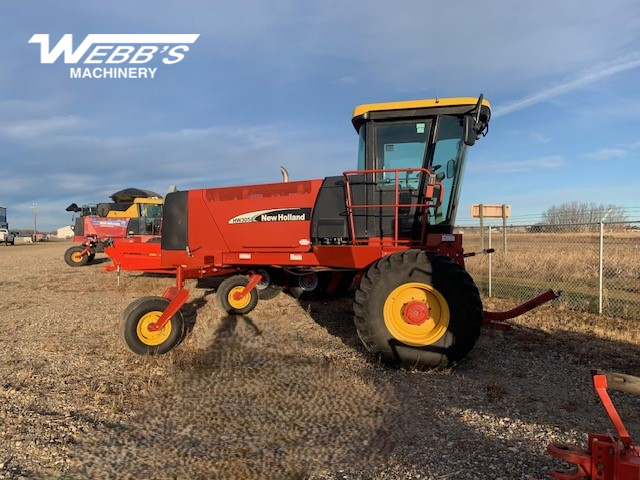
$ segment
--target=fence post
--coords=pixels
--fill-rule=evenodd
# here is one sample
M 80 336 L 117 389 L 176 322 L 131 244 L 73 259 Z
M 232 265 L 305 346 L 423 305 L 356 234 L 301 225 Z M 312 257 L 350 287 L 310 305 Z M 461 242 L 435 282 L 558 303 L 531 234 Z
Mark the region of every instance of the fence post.
M 598 301 L 599 299 L 598 313 L 602 315 L 603 309 L 603 242 L 604 224 L 603 220 L 600 221 L 599 226 L 599 282 Z
M 490 252 L 488 255 L 488 296 L 491 297 L 492 295 L 492 255 Z M 492 233 L 491 224 L 488 227 L 488 249 L 491 249 L 492 243 Z
M 502 207 L 502 214 L 503 236 L 503 254 L 506 258 L 507 252 L 507 235 L 506 230 L 507 232 L 506 223 L 506 209 L 507 205 L 503 204 Z

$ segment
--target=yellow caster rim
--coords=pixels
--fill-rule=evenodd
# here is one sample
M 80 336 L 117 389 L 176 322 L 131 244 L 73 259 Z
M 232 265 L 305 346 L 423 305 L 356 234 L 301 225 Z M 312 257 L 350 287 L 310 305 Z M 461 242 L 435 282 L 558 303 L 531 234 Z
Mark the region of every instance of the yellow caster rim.
M 432 286 L 421 282 L 411 282 L 399 286 L 390 293 L 385 301 L 383 308 L 383 315 L 385 324 L 389 332 L 396 340 L 411 346 L 426 346 L 434 343 L 444 336 L 449 325 L 450 317 L 450 312 L 447 302 L 440 292 Z
M 235 298 L 235 294 L 239 294 L 244 290 L 245 286 L 237 286 L 232 288 L 228 294 L 227 297 L 228 302 L 231 307 L 236 310 L 240 310 L 248 306 L 251 300 L 251 292 L 247 293 L 243 298 L 237 299 Z
M 72 261 L 76 263 L 80 263 L 82 260 L 83 256 L 81 252 L 74 252 L 71 256 Z
M 155 331 L 151 331 L 148 329 L 149 325 L 157 322 L 163 312 L 161 311 L 154 311 L 144 314 L 138 323 L 137 328 L 137 335 L 141 342 L 149 346 L 156 346 L 161 344 L 167 340 L 171 332 L 171 321 L 167 322 L 162 329 Z

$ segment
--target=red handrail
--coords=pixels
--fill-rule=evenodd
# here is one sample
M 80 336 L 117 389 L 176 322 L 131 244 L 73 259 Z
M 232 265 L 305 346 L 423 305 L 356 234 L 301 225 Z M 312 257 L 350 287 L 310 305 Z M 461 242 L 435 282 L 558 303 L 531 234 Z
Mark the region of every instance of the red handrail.
M 399 239 L 398 223 L 399 215 L 399 208 L 404 207 L 424 208 L 422 232 L 421 235 L 421 244 L 425 242 L 426 222 L 429 208 L 436 208 L 442 204 L 443 198 L 443 186 L 441 182 L 436 181 L 428 169 L 420 168 L 405 168 L 403 169 L 380 169 L 358 170 L 347 171 L 343 172 L 346 183 L 346 190 L 347 210 L 349 218 L 349 226 L 352 244 L 356 242 L 354 215 L 353 210 L 359 208 L 394 208 L 394 230 L 393 245 L 398 247 Z M 394 183 L 395 203 L 391 204 L 376 203 L 374 204 L 353 204 L 351 190 L 350 175 L 365 174 L 376 174 L 379 173 L 394 173 Z M 413 203 L 405 204 L 399 203 L 400 186 L 399 185 L 399 173 L 406 173 L 415 172 L 419 172 L 425 176 L 426 180 L 424 190 L 425 203 Z M 435 186 L 439 186 L 439 194 L 435 203 L 430 202 L 434 199 Z M 365 184 L 370 183 L 365 180 Z

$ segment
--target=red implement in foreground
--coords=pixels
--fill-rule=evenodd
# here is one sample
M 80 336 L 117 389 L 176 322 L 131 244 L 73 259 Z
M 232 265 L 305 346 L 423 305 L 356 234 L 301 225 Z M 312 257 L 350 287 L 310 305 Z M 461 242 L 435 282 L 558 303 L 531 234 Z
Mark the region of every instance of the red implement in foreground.
M 552 456 L 574 465 L 574 472 L 568 473 L 556 470 L 551 472 L 551 477 L 558 480 L 640 480 L 640 452 L 634 444 L 609 396 L 607 389 L 640 395 L 640 378 L 622 374 L 599 371 L 592 371 L 594 387 L 617 433 L 617 437 L 610 433 L 604 434 L 588 434 L 588 446 L 584 450 L 574 446 L 555 443 L 550 444 L 547 449 Z

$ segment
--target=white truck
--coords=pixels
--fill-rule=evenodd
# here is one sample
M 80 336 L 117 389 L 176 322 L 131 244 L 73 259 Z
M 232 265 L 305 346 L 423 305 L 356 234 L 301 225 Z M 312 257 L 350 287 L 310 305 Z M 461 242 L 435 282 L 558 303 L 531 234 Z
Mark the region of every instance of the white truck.
M 0 228 L 0 243 L 3 242 L 9 245 L 9 244 L 14 245 L 15 241 L 15 238 L 13 233 L 9 230 L 5 228 Z

